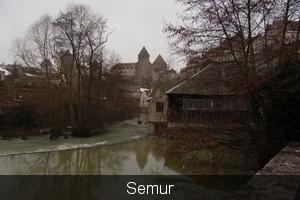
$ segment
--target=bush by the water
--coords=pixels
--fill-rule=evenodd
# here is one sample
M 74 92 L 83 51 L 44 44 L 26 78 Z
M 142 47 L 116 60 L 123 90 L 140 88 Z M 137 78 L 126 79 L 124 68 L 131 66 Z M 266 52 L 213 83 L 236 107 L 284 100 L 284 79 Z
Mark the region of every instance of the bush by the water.
M 167 128 L 154 133 L 155 137 L 151 139 L 153 140 L 157 151 L 166 158 L 171 159 L 180 160 L 187 166 L 194 168 L 201 168 L 201 166 L 205 165 L 210 169 L 223 169 L 233 167 L 237 167 L 241 169 L 250 169 L 252 170 L 257 168 L 256 157 L 257 156 L 254 151 L 253 145 L 249 140 L 249 136 L 244 132 L 240 132 L 244 129 L 236 128 L 228 128 L 231 126 L 225 126 L 221 129 L 216 127 L 210 126 L 205 127 L 201 126 L 197 127 L 185 126 L 174 126 L 176 127 Z M 211 172 L 205 171 L 209 173 Z
M 0 126 L 2 130 L 6 129 L 17 128 L 34 128 L 38 127 L 38 123 L 36 121 L 36 110 L 34 106 L 35 105 L 23 103 L 19 105 L 10 109 L 5 110 L 4 112 L 0 114 Z

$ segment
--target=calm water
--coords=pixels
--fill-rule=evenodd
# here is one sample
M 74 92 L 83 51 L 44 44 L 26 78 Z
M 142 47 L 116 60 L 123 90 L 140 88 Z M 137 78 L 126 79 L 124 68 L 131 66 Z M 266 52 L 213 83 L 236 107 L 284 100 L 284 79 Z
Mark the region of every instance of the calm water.
M 147 125 L 143 124 L 138 124 L 136 120 L 128 120 L 117 125 L 111 126 L 101 135 L 90 138 L 78 138 L 50 140 L 48 135 L 46 136 L 33 137 L 26 140 L 19 139 L 7 141 L 4 140 L 0 141 L 0 174 L 3 175 L 92 175 L 147 175 L 151 174 L 168 175 L 179 175 L 180 173 L 171 168 L 180 168 L 180 163 L 176 166 L 166 166 L 164 158 L 156 154 L 152 149 L 150 141 L 145 137 L 147 133 Z
M 111 126 L 101 135 L 90 138 L 83 138 L 59 139 L 54 141 L 50 140 L 48 136 L 33 137 L 26 140 L 17 139 L 8 141 L 0 140 L 0 175 L 180 175 L 188 173 L 187 171 L 182 171 L 182 163 L 174 161 L 166 160 L 155 151 L 151 140 L 145 137 L 147 133 L 147 124 L 139 125 L 136 120 L 129 120 L 117 125 Z M 198 198 L 199 194 L 204 199 L 224 199 L 232 194 L 232 191 L 245 184 L 245 180 L 232 188 L 228 188 L 228 184 L 222 184 L 227 187 L 217 188 L 217 183 L 214 177 L 210 178 L 202 177 L 200 182 L 193 177 L 186 178 L 183 176 L 168 176 L 162 180 L 173 183 L 180 188 L 176 191 L 185 197 L 188 195 L 193 199 Z M 102 185 L 98 187 L 97 178 L 88 179 L 83 176 L 83 180 L 75 182 L 77 184 L 86 181 L 93 181 L 94 186 L 98 189 L 104 190 Z M 28 198 L 47 199 L 37 195 L 46 195 L 52 192 L 49 186 L 49 190 L 38 191 L 42 194 L 33 193 L 33 197 Z M 17 176 L 17 184 L 28 183 L 28 176 Z M 8 192 L 4 194 L 14 198 L 16 195 L 22 197 L 19 193 L 15 193 L 13 187 L 9 187 Z M 40 176 L 33 176 L 36 180 L 36 184 L 45 183 Z M 7 182 L 12 182 L 11 180 L 5 181 L 1 180 L 0 183 L 1 188 L 8 187 Z M 30 184 L 25 184 L 18 186 L 24 188 L 24 191 L 30 190 Z M 120 184 L 123 182 L 114 181 L 124 190 L 126 183 Z M 79 197 L 75 193 L 70 197 Z M 128 176 L 121 176 L 125 178 L 127 182 Z M 52 178 L 49 178 L 54 182 L 58 182 Z M 67 182 L 72 180 L 67 177 Z M 114 176 L 117 180 L 120 176 Z M 150 176 L 158 178 L 162 176 Z
M 43 174 L 48 175 L 143 175 L 153 174 L 170 175 L 179 175 L 179 173 L 164 165 L 166 161 L 161 157 L 155 155 L 151 150 L 147 139 L 136 140 L 136 141 L 117 144 L 104 146 L 56 151 L 39 153 L 30 153 L 17 155 L 1 156 L 0 159 L 0 174 L 21 175 L 39 175 Z

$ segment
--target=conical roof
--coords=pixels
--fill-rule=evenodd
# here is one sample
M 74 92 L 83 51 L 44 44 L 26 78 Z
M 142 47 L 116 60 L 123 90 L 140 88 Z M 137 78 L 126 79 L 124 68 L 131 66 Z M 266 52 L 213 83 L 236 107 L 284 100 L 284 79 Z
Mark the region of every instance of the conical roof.
M 71 55 L 71 53 L 68 48 L 63 54 L 64 55 Z
M 166 65 L 167 64 L 160 54 L 158 56 L 153 63 L 154 64 L 162 64 Z
M 138 55 L 139 56 L 150 56 L 148 52 L 144 46 Z

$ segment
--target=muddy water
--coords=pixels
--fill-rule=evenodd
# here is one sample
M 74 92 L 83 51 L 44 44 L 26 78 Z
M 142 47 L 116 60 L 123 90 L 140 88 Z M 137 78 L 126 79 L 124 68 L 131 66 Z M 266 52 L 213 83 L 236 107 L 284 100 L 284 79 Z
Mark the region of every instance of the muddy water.
M 116 125 L 112 125 L 107 128 L 102 134 L 94 137 L 86 138 L 74 138 L 66 139 L 50 140 L 48 135 L 29 137 L 28 140 L 14 139 L 9 141 L 5 140 L 0 140 L 0 156 L 6 156 L 22 154 L 45 152 L 50 152 L 54 151 L 67 150 L 81 148 L 101 146 L 116 144 L 134 140 L 142 138 L 147 134 L 147 126 L 144 124 L 141 125 L 137 123 L 137 119 L 133 119 L 122 122 Z
M 47 136 L 32 137 L 27 140 L 16 139 L 11 141 L 0 140 L 0 175 L 178 175 L 189 174 L 188 171 L 183 171 L 181 162 L 166 160 L 156 152 L 150 139 L 146 137 L 147 133 L 147 124 L 138 124 L 136 119 L 126 121 L 110 127 L 102 134 L 98 136 L 89 138 L 80 138 L 60 139 L 53 141 Z M 227 187 L 216 188 L 217 180 L 208 181 L 207 177 L 201 177 L 201 181 L 195 181 L 193 175 L 192 180 L 180 180 L 176 182 L 176 186 L 180 186 L 180 192 L 184 197 L 189 196 L 193 199 L 206 196 L 201 199 L 227 199 L 233 192 L 245 183 L 244 181 L 233 187 L 228 188 L 228 184 L 222 184 Z M 45 176 L 16 176 L 26 179 L 34 178 L 38 179 Z M 0 181 L 0 185 L 6 186 L 7 181 Z M 166 176 L 174 182 L 174 176 Z M 11 195 L 19 194 L 12 191 Z M 26 187 L 22 186 L 25 192 L 27 191 Z M 213 175 L 210 179 L 216 179 Z M 10 176 L 0 176 L 5 178 Z M 46 190 L 41 190 L 48 194 Z M 179 178 L 184 176 L 175 176 Z M 195 198 L 191 194 L 195 195 Z
M 87 138 L 77 138 L 50 140 L 48 135 L 32 137 L 27 140 L 15 139 L 8 141 L 4 140 L 0 140 L 0 175 L 38 175 L 42 174 L 47 175 L 147 175 L 151 174 L 168 175 L 193 174 L 218 174 L 220 173 L 212 171 L 210 166 L 200 166 L 196 169 L 186 169 L 185 163 L 165 159 L 155 151 L 152 140 L 146 137 L 147 133 L 147 125 L 137 123 L 137 119 L 122 122 L 116 125 L 109 126 L 105 132 L 98 136 Z M 234 172 L 228 174 L 246 174 L 242 169 L 229 169 Z
M 154 155 L 151 150 L 147 139 L 143 139 L 134 141 L 110 145 L 93 147 L 46 152 L 20 154 L 16 155 L 2 156 L 0 158 L 0 174 L 25 175 L 38 175 L 42 174 L 51 175 L 124 175 L 157 174 L 165 175 L 168 174 L 178 175 L 179 173 L 168 167 L 164 166 L 165 160 L 161 157 Z
M 125 121 L 119 124 L 111 126 L 102 134 L 98 136 L 89 138 L 78 138 L 50 140 L 48 135 L 36 137 L 32 137 L 27 140 L 18 139 L 7 141 L 4 140 L 0 141 L 0 175 L 38 175 L 42 174 L 51 175 L 144 175 L 152 174 L 171 175 L 179 175 L 180 173 L 165 165 L 165 159 L 155 153 L 151 147 L 150 141 L 145 137 L 147 133 L 147 125 L 143 124 L 138 124 L 136 119 Z M 180 170 L 180 165 L 178 162 L 178 167 Z

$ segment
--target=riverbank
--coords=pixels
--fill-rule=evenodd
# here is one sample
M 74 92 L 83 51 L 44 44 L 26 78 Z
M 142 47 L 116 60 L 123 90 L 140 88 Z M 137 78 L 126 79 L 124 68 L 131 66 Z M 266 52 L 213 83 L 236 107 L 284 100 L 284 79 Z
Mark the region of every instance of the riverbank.
M 29 129 L 25 140 L 22 136 L 21 131 L 16 132 L 16 136 L 10 140 L 0 140 L 0 156 L 12 155 L 27 154 L 56 151 L 66 150 L 73 149 L 79 149 L 100 146 L 106 146 L 116 144 L 123 143 L 136 140 L 143 138 L 147 135 L 147 125 L 143 124 L 138 124 L 136 119 L 131 119 L 119 123 L 114 125 L 110 125 L 100 134 L 89 137 L 82 138 L 80 137 L 70 137 L 68 140 L 64 139 L 50 140 L 50 133 L 46 131 L 34 130 L 31 133 Z
M 26 140 L 31 137 L 38 136 L 49 135 L 49 139 L 51 139 L 51 132 L 50 128 L 34 129 L 24 129 L 20 128 L 22 129 L 12 129 L 5 131 L 0 131 L 0 140 L 8 140 L 22 138 L 20 139 Z M 90 135 L 88 136 L 81 137 L 72 133 L 72 129 L 70 128 L 66 128 L 62 130 L 61 134 L 54 138 L 55 140 L 61 138 L 68 139 L 66 138 L 75 137 L 83 138 L 86 137 L 90 137 L 101 134 L 105 130 L 106 126 L 105 128 L 100 128 L 91 130 Z
M 25 140 L 29 138 L 27 137 L 38 136 L 39 136 L 47 134 L 39 129 L 12 129 L 8 130 L 0 131 L 0 140 L 7 140 L 20 138 Z
M 257 161 L 257 156 L 249 137 L 245 131 L 240 127 L 236 127 L 228 126 L 218 129 L 211 127 L 184 127 L 174 127 L 163 130 L 150 137 L 155 150 L 167 159 L 182 163 L 181 167 L 183 171 L 190 171 L 188 173 L 205 175 L 209 174 L 218 175 L 228 175 L 253 174 L 258 170 Z
M 51 129 L 48 127 L 33 126 L 27 127 L 10 127 L 6 128 L 3 126 L 0 127 L 0 140 L 8 140 L 21 138 L 20 139 L 26 140 L 31 137 L 38 136 L 48 135 L 51 134 Z M 89 134 L 81 134 L 70 126 L 64 126 L 61 130 L 57 136 L 53 137 L 53 139 L 64 138 L 76 137 L 80 138 L 91 137 L 99 135 L 106 131 L 107 127 L 130 122 L 132 124 L 134 123 L 138 125 L 139 121 L 138 117 L 127 119 L 129 118 L 125 117 L 121 119 L 116 119 L 107 123 L 103 124 L 102 126 L 96 127 L 90 130 Z M 51 139 L 50 137 L 49 135 L 49 139 Z

